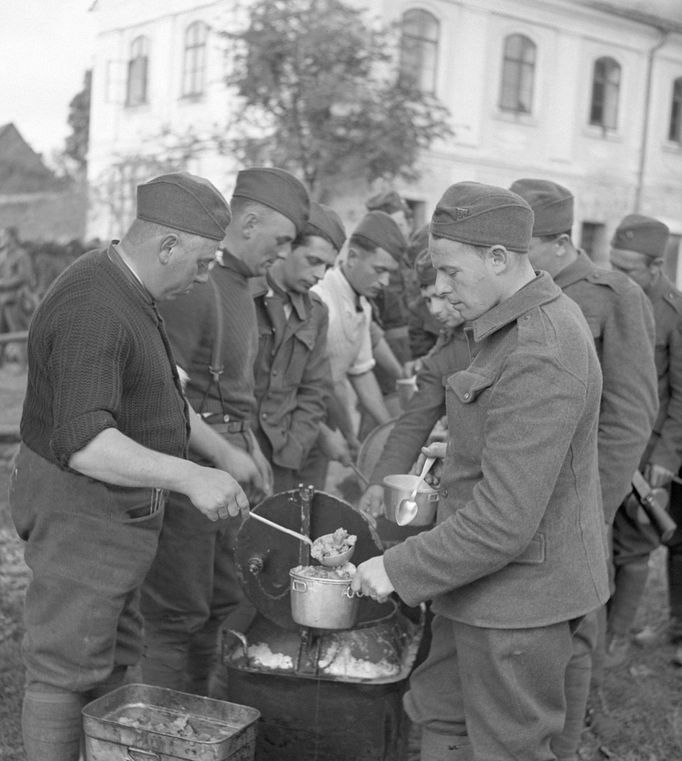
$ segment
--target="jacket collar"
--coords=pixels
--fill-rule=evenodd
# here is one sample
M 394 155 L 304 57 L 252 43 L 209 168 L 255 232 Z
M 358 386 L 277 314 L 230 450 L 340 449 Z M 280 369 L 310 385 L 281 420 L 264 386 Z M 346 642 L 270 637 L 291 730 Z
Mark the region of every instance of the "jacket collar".
M 542 271 L 537 273 L 535 278 L 513 294 L 513 295 L 470 323 L 474 341 L 478 342 L 500 329 L 515 321 L 523 314 L 557 299 L 561 294 L 561 290 L 553 281 L 548 273 Z
M 250 279 L 252 276 L 245 264 L 239 259 L 233 255 L 226 249 L 219 249 L 218 258 L 218 265 L 234 272 L 245 279 Z
M 302 294 L 294 292 L 287 292 L 289 296 L 292 306 L 300 321 L 305 321 L 309 314 L 311 307 L 311 298 L 309 294 Z M 252 281 L 252 295 L 254 299 L 266 297 L 273 292 L 266 276 L 260 276 Z
M 107 256 L 121 273 L 123 277 L 146 302 L 153 305 L 155 301 L 153 297 L 147 288 L 126 262 L 118 251 L 116 245 L 119 241 L 114 239 L 110 244 L 107 250 Z
M 578 249 L 578 255 L 576 260 L 571 263 L 557 274 L 554 278 L 554 282 L 562 289 L 584 279 L 596 269 L 596 266 L 584 251 Z

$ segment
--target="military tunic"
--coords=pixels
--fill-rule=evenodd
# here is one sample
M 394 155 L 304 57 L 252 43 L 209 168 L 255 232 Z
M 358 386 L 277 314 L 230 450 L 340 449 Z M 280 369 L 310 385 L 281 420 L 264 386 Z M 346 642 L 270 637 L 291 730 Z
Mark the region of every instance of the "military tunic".
M 598 268 L 584 252 L 579 252 L 577 259 L 554 277 L 557 285 L 578 304 L 586 319 L 593 336 L 603 375 L 603 388 L 599 421 L 598 453 L 603 505 L 607 523 L 611 523 L 618 507 L 629 492 L 631 479 L 649 438 L 658 406 L 654 357 L 654 319 L 650 303 L 641 288 L 623 274 Z

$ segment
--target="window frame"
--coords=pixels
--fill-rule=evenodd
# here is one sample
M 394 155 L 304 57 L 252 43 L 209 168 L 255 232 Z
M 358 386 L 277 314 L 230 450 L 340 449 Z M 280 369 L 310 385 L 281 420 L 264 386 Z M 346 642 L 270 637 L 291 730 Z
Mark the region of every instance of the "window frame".
M 538 46 L 529 36 L 520 32 L 515 32 L 505 36 L 503 41 L 502 60 L 502 65 L 498 98 L 498 110 L 503 113 L 519 116 L 532 116 L 534 104 L 537 55 Z M 512 57 L 509 51 L 510 44 L 518 39 L 522 44 L 522 49 L 520 55 Z M 508 86 L 510 78 L 507 74 L 511 71 L 514 76 L 511 79 L 512 99 L 507 99 L 507 93 L 511 90 Z M 532 60 L 525 60 L 528 52 L 532 52 Z M 523 105 L 522 96 L 528 97 L 528 103 Z M 527 93 L 522 92 L 525 88 Z
M 668 133 L 667 137 L 668 141 L 682 147 L 682 76 L 674 78 L 671 100 L 670 115 L 668 126 Z
M 422 8 L 412 8 L 403 12 L 400 23 L 401 33 L 399 52 L 399 69 L 401 77 L 409 77 L 422 92 L 432 95 L 436 95 L 437 87 L 441 24 L 439 19 L 431 12 Z M 406 25 L 414 18 L 414 26 L 418 31 L 406 31 Z
M 203 96 L 205 92 L 206 77 L 207 48 L 209 29 L 208 24 L 202 20 L 198 19 L 188 24 L 184 31 L 183 44 L 183 61 L 181 91 L 181 97 L 191 99 Z
M 149 38 L 145 35 L 138 35 L 130 43 L 130 54 L 127 67 L 126 94 L 125 105 L 130 108 L 148 104 L 149 47 Z
M 592 68 L 592 83 L 590 99 L 588 124 L 593 127 L 599 128 L 604 132 L 617 132 L 618 126 L 622 77 L 622 65 L 612 56 L 605 55 L 595 59 Z M 596 70 L 600 64 L 609 64 L 610 68 L 601 73 Z M 597 87 L 602 87 L 602 91 L 599 95 L 601 102 L 597 102 Z M 601 117 L 595 116 L 595 108 L 601 109 Z M 617 73 L 617 81 L 610 81 L 613 73 Z M 612 93 L 612 105 L 609 101 L 609 93 Z M 610 115 L 606 111 L 613 111 Z

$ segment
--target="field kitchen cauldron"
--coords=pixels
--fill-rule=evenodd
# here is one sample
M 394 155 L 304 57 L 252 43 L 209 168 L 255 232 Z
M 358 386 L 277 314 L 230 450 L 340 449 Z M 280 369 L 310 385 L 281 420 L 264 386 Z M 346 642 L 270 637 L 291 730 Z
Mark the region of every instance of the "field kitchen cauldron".
M 323 616 L 319 626 L 301 626 L 292 618 L 292 583 L 291 568 L 310 566 L 309 545 L 255 521 L 246 520 L 238 533 L 234 555 L 244 591 L 258 611 L 245 632 L 225 631 L 223 638 L 222 662 L 225 669 L 226 699 L 258 708 L 259 714 L 255 761 L 400 761 L 407 756 L 407 722 L 402 709 L 402 697 L 421 642 L 424 625 L 424 609 L 407 609 L 393 599 L 381 604 L 367 597 L 353 598 L 354 613 L 341 625 Z M 306 486 L 270 497 L 253 510 L 289 528 L 314 538 L 341 528 L 358 537 L 352 562 L 357 565 L 382 551 L 379 539 L 365 517 L 345 501 Z

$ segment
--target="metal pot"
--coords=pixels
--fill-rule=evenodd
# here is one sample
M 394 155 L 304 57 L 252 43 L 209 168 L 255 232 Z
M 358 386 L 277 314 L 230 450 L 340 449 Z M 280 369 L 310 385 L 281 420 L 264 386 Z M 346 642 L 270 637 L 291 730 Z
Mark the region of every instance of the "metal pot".
M 401 501 L 410 497 L 412 491 L 418 480 L 418 475 L 399 474 L 385 476 L 383 480 L 385 515 L 390 522 L 397 523 L 396 514 L 398 506 Z M 409 526 L 423 526 L 430 525 L 435 519 L 439 496 L 438 492 L 426 483 L 422 483 L 415 497 L 418 509 L 414 519 L 410 522 Z
M 290 594 L 292 619 L 300 625 L 329 630 L 348 629 L 354 626 L 358 611 L 358 595 L 352 591 L 348 579 L 312 577 L 291 569 L 289 573 L 291 580 Z

